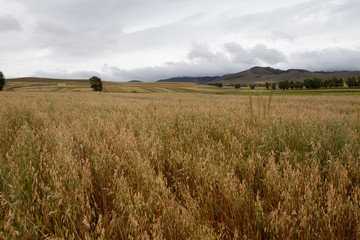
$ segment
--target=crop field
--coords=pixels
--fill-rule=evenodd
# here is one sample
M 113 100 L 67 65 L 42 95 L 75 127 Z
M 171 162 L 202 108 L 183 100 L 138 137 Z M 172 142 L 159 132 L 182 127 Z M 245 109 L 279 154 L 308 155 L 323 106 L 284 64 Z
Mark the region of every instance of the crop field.
M 158 82 L 103 82 L 104 86 L 104 91 L 102 92 L 109 93 L 176 93 L 180 92 L 185 93 L 220 94 L 227 95 L 248 95 L 250 90 L 246 87 L 237 90 L 232 86 L 224 86 L 220 88 L 214 86 L 194 83 Z M 4 90 L 12 92 L 91 92 L 92 90 L 88 80 L 78 80 L 44 79 L 39 79 L 35 78 L 26 80 L 17 79 L 13 81 L 9 80 L 6 85 Z M 305 89 L 299 90 L 291 90 L 283 91 L 279 89 L 272 91 L 268 90 L 264 87 L 256 87 L 256 89 L 251 91 L 256 95 L 327 95 L 360 95 L 360 89 L 354 88 L 350 89 L 346 87 L 339 89 L 328 88 L 328 89 L 309 90 Z
M 196 91 L 214 91 L 215 87 L 195 84 L 149 84 L 143 83 L 105 84 L 106 93 L 92 93 L 87 85 L 58 85 L 26 86 L 22 83 L 11 83 L 0 96 L 0 239 L 360 239 L 360 95 L 255 95 L 256 91 L 249 95 L 248 90 L 240 90 L 244 95 L 203 94 Z

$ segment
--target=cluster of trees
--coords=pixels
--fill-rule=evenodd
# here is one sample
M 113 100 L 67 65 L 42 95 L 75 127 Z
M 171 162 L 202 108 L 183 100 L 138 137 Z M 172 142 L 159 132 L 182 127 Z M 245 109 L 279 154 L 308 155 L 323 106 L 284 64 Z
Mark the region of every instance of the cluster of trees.
M 5 79 L 4 75 L 0 70 L 0 91 L 2 91 L 5 85 Z
M 223 87 L 223 84 L 218 82 L 216 83 L 208 83 L 208 85 L 212 85 L 220 88 Z
M 311 79 L 309 78 L 304 80 L 304 84 L 305 88 L 310 89 L 318 89 L 322 87 L 323 85 L 323 81 L 321 79 L 317 78 L 311 78 Z
M 270 82 L 272 83 L 266 82 L 265 85 L 266 89 L 270 89 L 270 88 L 274 90 L 275 88 L 276 90 L 276 83 Z
M 344 80 L 342 78 L 338 79 L 334 77 L 334 78 L 326 80 L 323 81 L 322 87 L 330 88 L 334 87 L 336 88 L 340 88 L 344 86 Z
M 251 90 L 255 89 L 256 85 L 257 84 L 251 84 L 247 85 L 249 86 Z
M 280 81 L 278 84 L 279 89 L 283 90 L 292 89 L 302 89 L 304 85 L 303 82 L 297 81 L 290 81 L 286 80 L 284 81 Z
M 349 78 L 345 81 L 348 87 L 351 88 L 356 87 L 360 87 L 360 78 L 359 76 L 357 80 L 355 77 L 351 77 L 353 78 Z

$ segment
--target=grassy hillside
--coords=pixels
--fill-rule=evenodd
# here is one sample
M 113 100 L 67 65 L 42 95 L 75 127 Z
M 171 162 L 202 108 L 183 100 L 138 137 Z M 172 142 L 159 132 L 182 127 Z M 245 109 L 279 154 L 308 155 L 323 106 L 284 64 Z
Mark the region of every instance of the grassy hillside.
M 50 93 L 0 92 L 0 239 L 238 239 L 359 239 L 360 215 L 360 100 L 358 96 L 248 96 L 177 93 L 138 94 L 86 93 Z

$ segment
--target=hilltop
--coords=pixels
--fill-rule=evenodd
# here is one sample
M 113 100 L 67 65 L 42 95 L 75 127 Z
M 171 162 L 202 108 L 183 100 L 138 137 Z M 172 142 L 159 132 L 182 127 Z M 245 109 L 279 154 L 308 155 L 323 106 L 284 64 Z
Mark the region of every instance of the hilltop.
M 201 84 L 205 84 L 209 82 L 215 81 L 219 78 L 221 77 L 217 76 L 206 76 L 204 77 L 176 77 L 168 79 L 159 80 L 156 82 L 189 82 Z

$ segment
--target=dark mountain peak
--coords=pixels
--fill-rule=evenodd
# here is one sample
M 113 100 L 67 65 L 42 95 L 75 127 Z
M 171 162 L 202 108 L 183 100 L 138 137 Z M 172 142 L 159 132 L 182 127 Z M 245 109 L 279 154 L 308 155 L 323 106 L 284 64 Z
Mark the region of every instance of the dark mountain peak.
M 192 82 L 201 84 L 205 84 L 209 82 L 213 81 L 219 78 L 219 76 L 206 76 L 202 77 L 176 77 L 168 79 L 159 80 L 156 82 Z
M 275 69 L 270 67 L 261 67 L 257 66 L 243 72 L 249 72 L 256 75 L 275 75 L 284 73 L 287 72 L 279 69 Z
M 294 72 L 305 73 L 309 73 L 310 71 L 303 69 L 289 69 L 286 71 L 285 72 L 289 73 L 290 72 Z

